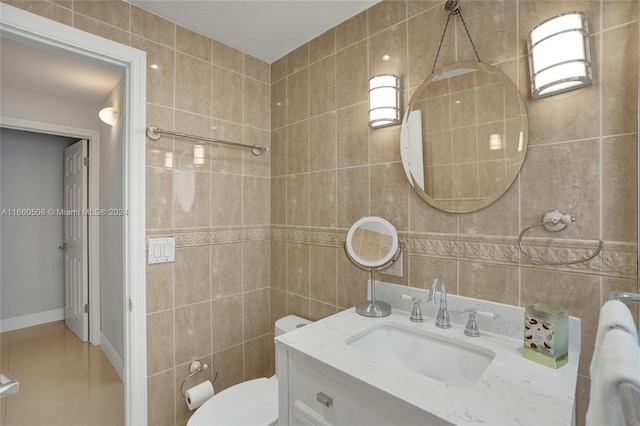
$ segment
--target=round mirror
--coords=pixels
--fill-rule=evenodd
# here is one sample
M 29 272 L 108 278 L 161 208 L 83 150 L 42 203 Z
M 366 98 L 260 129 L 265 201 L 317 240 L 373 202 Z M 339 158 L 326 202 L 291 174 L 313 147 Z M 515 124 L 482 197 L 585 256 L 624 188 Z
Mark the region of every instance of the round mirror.
M 405 172 L 411 185 L 424 200 L 438 209 L 453 213 L 471 212 L 484 208 L 502 196 L 515 180 L 524 161 L 528 140 L 528 121 L 525 107 L 515 86 L 500 70 L 480 62 L 459 62 L 445 66 L 428 77 L 412 96 L 404 116 L 401 129 L 401 156 Z
M 389 266 L 397 256 L 399 247 L 397 231 L 393 225 L 388 221 L 379 217 L 363 217 L 354 223 L 348 231 L 345 248 L 350 259 L 359 266 L 367 270 L 373 269 L 377 270 L 385 268 Z

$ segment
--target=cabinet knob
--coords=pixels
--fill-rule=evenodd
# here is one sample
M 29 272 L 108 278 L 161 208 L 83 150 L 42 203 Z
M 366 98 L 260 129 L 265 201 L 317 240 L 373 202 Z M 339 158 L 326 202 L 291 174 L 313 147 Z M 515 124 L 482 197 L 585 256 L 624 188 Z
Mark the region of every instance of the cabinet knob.
M 331 406 L 333 401 L 331 397 L 322 392 L 317 392 L 316 397 L 317 401 L 324 405 L 324 406 L 329 407 Z

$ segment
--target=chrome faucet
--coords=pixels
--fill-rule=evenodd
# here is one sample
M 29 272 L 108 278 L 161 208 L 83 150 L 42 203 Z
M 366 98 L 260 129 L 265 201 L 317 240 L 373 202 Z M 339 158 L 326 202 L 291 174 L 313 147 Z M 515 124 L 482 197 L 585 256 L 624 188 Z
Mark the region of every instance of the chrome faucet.
M 446 283 L 444 279 L 441 275 L 437 275 L 433 281 L 431 287 L 427 301 L 436 304 L 435 295 L 438 283 L 440 283 L 440 306 L 437 314 L 436 321 L 436 326 L 440 328 L 447 329 L 451 327 L 450 321 L 449 314 L 447 310 L 446 291 Z

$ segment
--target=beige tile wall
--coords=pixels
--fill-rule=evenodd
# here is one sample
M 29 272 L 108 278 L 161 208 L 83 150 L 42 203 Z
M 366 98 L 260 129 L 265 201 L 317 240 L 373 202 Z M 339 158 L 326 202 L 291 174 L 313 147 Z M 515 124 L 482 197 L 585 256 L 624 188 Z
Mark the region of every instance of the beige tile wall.
M 566 307 L 571 315 L 583 318 L 583 338 L 578 395 L 578 422 L 583 423 L 589 392 L 589 367 L 599 307 L 611 289 L 637 290 L 637 185 L 638 1 L 540 1 L 536 0 L 462 1 L 463 16 L 482 60 L 501 69 L 519 88 L 529 116 L 529 149 L 521 173 L 505 195 L 492 205 L 475 213 L 455 215 L 435 210 L 415 194 L 406 182 L 399 154 L 399 126 L 372 131 L 367 128 L 367 79 L 385 71 L 402 77 L 404 103 L 431 71 L 446 18 L 443 2 L 386 0 L 332 29 L 271 64 L 272 128 L 271 187 L 271 265 L 272 319 L 291 312 L 316 320 L 366 299 L 366 274 L 350 264 L 340 246 L 350 224 L 364 215 L 381 215 L 394 223 L 407 244 L 403 278 L 380 275 L 383 280 L 425 288 L 437 273 L 444 274 L 453 293 L 522 306 L 540 302 Z M 531 101 L 525 41 L 529 30 L 544 19 L 571 10 L 584 10 L 589 17 L 595 81 L 591 87 L 536 101 Z M 539 222 L 546 209 L 562 209 L 579 218 L 575 226 L 559 236 L 558 243 L 580 245 L 574 240 L 584 240 L 580 248 L 552 249 L 547 242 L 535 250 L 541 255 L 563 257 L 589 252 L 599 238 L 605 240 L 605 252 L 589 265 L 556 268 L 533 265 L 521 259 L 515 243 L 522 226 Z M 448 31 L 437 65 L 475 58 L 459 19 Z M 541 232 L 532 232 L 532 236 L 549 237 Z M 382 61 L 383 54 L 390 54 L 391 61 Z
M 199 168 L 193 165 L 193 141 L 168 138 L 161 147 L 149 145 L 147 164 L 148 182 L 163 182 L 156 187 L 149 186 L 147 201 L 147 231 L 154 235 L 177 235 L 176 264 L 148 267 L 147 294 L 154 294 L 157 281 L 169 281 L 161 294 L 165 299 L 158 305 L 148 303 L 148 331 L 159 338 L 148 337 L 149 421 L 153 424 L 181 424 L 190 416 L 179 390 L 190 360 L 198 357 L 213 366 L 207 373 L 188 382 L 189 387 L 219 372 L 215 386 L 218 391 L 244 380 L 273 374 L 273 348 L 269 298 L 269 155 L 255 158 L 250 152 L 215 144 L 206 144 L 206 163 Z M 148 123 L 159 123 L 175 131 L 253 144 L 270 145 L 269 126 L 270 72 L 268 64 L 164 20 L 168 32 L 175 28 L 175 44 L 157 46 L 158 41 L 141 36 L 133 39 L 132 46 L 148 51 L 148 61 L 169 69 L 167 78 L 149 76 Z M 164 163 L 165 152 L 173 152 L 175 164 L 169 170 Z M 168 100 L 154 98 L 156 93 L 174 93 Z M 132 7 L 132 11 L 146 16 L 140 20 L 156 18 Z M 168 54 L 153 55 L 153 48 L 166 49 Z

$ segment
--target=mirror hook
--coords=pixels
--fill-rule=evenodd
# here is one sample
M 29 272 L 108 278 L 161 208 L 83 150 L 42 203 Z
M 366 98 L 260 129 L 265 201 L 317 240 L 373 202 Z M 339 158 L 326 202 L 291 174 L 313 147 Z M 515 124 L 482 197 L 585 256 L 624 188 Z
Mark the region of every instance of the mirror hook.
M 449 14 L 453 14 L 454 15 L 459 13 L 460 11 L 460 7 L 459 0 L 448 0 L 445 4 L 445 9 Z

